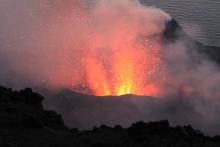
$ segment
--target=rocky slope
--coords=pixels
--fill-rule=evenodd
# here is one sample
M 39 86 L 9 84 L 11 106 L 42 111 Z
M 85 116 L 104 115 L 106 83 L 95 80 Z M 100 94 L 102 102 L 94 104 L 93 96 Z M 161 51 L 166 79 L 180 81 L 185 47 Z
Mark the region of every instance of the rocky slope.
M 201 43 L 193 39 L 184 32 L 183 29 L 178 23 L 175 19 L 172 19 L 168 22 L 167 22 L 164 33 L 163 34 L 162 38 L 164 38 L 165 45 L 166 44 L 173 43 L 179 40 L 185 40 L 185 43 L 188 48 L 193 50 L 196 49 L 202 54 L 205 55 L 207 55 L 208 58 L 220 64 L 220 47 L 212 46 L 208 46 Z
M 73 146 L 98 147 L 102 146 L 105 147 L 120 146 L 133 147 L 135 146 L 140 147 L 144 146 L 155 147 L 168 147 L 172 146 L 177 147 L 220 147 L 220 136 L 210 137 L 206 136 L 198 130 L 193 129 L 191 126 L 178 126 L 174 127 L 170 126 L 168 121 L 148 122 L 150 123 L 138 122 L 133 124 L 127 128 L 123 128 L 120 126 L 110 127 L 103 125 L 99 127 L 95 127 L 91 130 L 87 131 L 80 131 L 76 129 L 68 129 L 64 124 L 60 115 L 53 111 L 44 110 L 41 103 L 43 101 L 43 97 L 30 89 L 26 89 L 19 91 L 13 91 L 10 89 L 4 87 L 0 87 L 0 146 L 3 147 L 50 147 Z

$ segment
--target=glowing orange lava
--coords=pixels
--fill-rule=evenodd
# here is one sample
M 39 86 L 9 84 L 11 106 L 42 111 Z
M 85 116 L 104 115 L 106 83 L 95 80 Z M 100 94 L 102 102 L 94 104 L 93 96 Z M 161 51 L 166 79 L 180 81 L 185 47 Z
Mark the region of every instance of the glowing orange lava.
M 143 95 L 156 95 L 158 91 L 154 81 L 154 77 L 157 73 L 162 62 L 161 57 L 161 49 L 155 48 L 157 49 L 143 47 L 139 45 L 135 44 L 135 48 L 133 48 L 133 45 L 126 45 L 116 51 L 108 52 L 106 55 L 101 55 L 96 52 L 90 53 L 85 57 L 85 66 L 87 83 L 88 87 L 93 95 L 101 96 L 105 96 L 109 95 L 116 96 L 128 94 Z

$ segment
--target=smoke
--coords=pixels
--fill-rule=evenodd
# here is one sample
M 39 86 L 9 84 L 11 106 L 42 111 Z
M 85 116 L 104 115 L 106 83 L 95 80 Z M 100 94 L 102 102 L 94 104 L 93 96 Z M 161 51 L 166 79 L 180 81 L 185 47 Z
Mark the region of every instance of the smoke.
M 37 1 L 28 1 L 23 0 L 18 2 L 13 0 L 1 0 L 1 41 L 0 45 L 3 65 L 7 67 L 2 70 L 2 81 L 10 86 L 20 88 L 29 85 L 44 85 L 51 88 L 73 87 L 82 84 L 85 80 L 85 64 L 84 57 L 97 51 L 101 59 L 103 55 L 108 56 L 110 51 L 115 52 L 120 48 L 120 44 L 131 44 L 132 40 L 136 39 L 139 34 L 149 36 L 161 33 L 164 28 L 165 20 L 169 19 L 169 16 L 161 10 L 154 8 L 146 8 L 142 6 L 137 2 L 133 2 L 125 0 L 119 2 L 113 1 L 79 1 L 75 0 L 59 1 L 49 1 L 45 0 Z M 106 57 L 102 60 L 114 60 Z
M 83 0 L 67 0 L 63 1 L 59 0 L 40 0 L 36 1 L 32 0 L 0 0 L 0 63 L 1 67 L 0 76 L 0 84 L 18 89 L 26 87 L 44 87 L 53 91 L 57 92 L 67 88 L 70 89 L 86 83 L 85 79 L 87 72 L 84 58 L 95 52 L 98 58 L 112 63 L 111 52 L 119 52 L 121 46 L 131 48 L 130 44 L 135 40 L 138 41 L 138 45 L 143 43 L 145 48 L 152 50 L 156 48 L 163 52 L 163 63 L 153 81 L 158 88 L 157 93 L 153 95 L 159 98 L 147 97 L 134 97 L 118 99 L 111 97 L 102 99 L 95 97 L 73 97 L 71 92 L 67 98 L 62 95 L 54 95 L 47 99 L 45 104 L 48 108 L 52 108 L 62 113 L 68 126 L 86 128 L 103 123 L 110 124 L 121 124 L 126 125 L 138 120 L 170 119 L 175 124 L 190 123 L 210 133 L 219 133 L 218 126 L 220 122 L 218 116 L 220 109 L 219 104 L 219 99 L 220 93 L 218 88 L 220 83 L 220 74 L 219 67 L 213 62 L 209 60 L 195 50 L 193 45 L 187 46 L 187 39 L 181 38 L 174 43 L 163 44 L 161 40 L 162 34 L 165 28 L 165 23 L 172 19 L 169 15 L 157 8 L 142 6 L 138 1 L 126 0 L 97 0 L 91 1 Z

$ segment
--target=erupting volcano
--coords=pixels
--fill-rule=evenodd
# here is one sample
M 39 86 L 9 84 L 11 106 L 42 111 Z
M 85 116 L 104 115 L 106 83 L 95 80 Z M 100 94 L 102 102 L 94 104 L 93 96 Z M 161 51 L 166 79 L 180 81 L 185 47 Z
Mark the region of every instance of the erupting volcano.
M 75 1 L 58 1 L 42 2 L 32 9 L 24 9 L 24 15 L 21 19 L 21 24 L 22 28 L 12 34 L 6 33 L 6 37 L 2 37 L 2 41 L 7 43 L 0 48 L 6 48 L 9 46 L 15 50 L 12 55 L 4 56 L 8 61 L 7 57 L 13 58 L 19 66 L 15 65 L 11 61 L 9 66 L 13 74 L 21 76 L 13 81 L 20 81 L 21 88 L 23 85 L 42 85 L 48 89 L 55 91 L 58 89 L 68 89 L 85 94 L 100 96 L 116 96 L 130 94 L 139 95 L 158 96 L 160 83 L 162 78 L 161 70 L 164 66 L 164 51 L 161 41 L 167 23 L 171 18 L 168 14 L 158 8 L 143 6 L 137 1 L 130 0 L 116 1 L 83 1 L 79 0 Z M 7 37 L 17 41 L 8 42 L 8 41 Z M 38 16 L 38 12 L 42 12 L 42 16 Z M 5 32 L 13 32 L 9 28 Z M 26 31 L 26 25 L 30 26 Z M 9 53 L 13 49 L 8 49 Z M 24 17 L 29 19 L 22 20 Z M 16 26 L 10 27 L 15 28 Z
M 116 37 L 116 45 L 109 49 L 104 49 L 109 51 L 103 53 L 97 50 L 97 48 L 94 49 L 86 55 L 83 61 L 85 65 L 85 80 L 81 87 L 85 90 L 81 90 L 80 92 L 99 96 L 105 96 L 109 95 L 116 96 L 129 94 L 142 95 L 155 95 L 159 92 L 156 86 L 156 80 L 158 80 L 158 76 L 163 63 L 162 58 L 162 49 L 158 42 L 159 41 L 152 41 L 146 40 L 142 41 L 133 40 L 129 40 L 129 42 L 125 43 L 125 39 L 120 39 Z M 77 88 L 73 90 L 78 90 Z M 157 79 L 154 78 L 157 77 Z
M 164 30 L 166 21 L 170 19 L 169 15 L 155 8 L 146 8 L 139 4 L 129 1 L 125 4 L 120 2 L 116 3 L 111 3 L 107 6 L 106 3 L 101 3 L 88 14 L 80 15 L 80 19 L 74 23 L 78 30 L 84 30 L 79 32 L 75 31 L 73 33 L 77 33 L 77 37 L 73 38 L 74 42 L 77 42 L 77 46 L 74 44 L 81 54 L 80 62 L 81 68 L 80 83 L 72 84 L 71 89 L 83 93 L 99 96 L 105 96 L 110 95 L 115 96 L 128 94 L 143 95 L 157 95 L 158 91 L 156 84 L 161 78 L 160 71 L 163 64 L 163 48 L 161 44 L 161 35 Z M 119 9 L 115 9 L 115 7 L 119 7 L 124 10 Z M 150 17 L 151 14 L 156 17 Z

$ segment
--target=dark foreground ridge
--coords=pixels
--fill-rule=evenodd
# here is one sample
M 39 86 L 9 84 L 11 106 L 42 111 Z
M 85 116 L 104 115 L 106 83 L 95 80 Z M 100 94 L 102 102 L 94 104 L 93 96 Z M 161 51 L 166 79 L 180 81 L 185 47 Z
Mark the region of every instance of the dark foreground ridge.
M 210 137 L 206 136 L 198 130 L 193 129 L 190 125 L 186 126 L 180 126 L 172 127 L 167 120 L 146 123 L 141 121 L 133 124 L 127 128 L 122 128 L 121 126 L 109 127 L 105 125 L 101 125 L 100 127 L 95 127 L 91 130 L 87 131 L 80 131 L 76 129 L 68 129 L 64 124 L 60 115 L 53 111 L 44 110 L 41 103 L 43 101 L 43 97 L 36 93 L 32 92 L 32 90 L 28 88 L 20 91 L 14 91 L 0 86 L 0 146 L 3 147 L 68 147 L 72 146 L 83 147 L 113 147 L 117 146 L 136 147 L 175 147 L 220 147 L 220 136 Z

